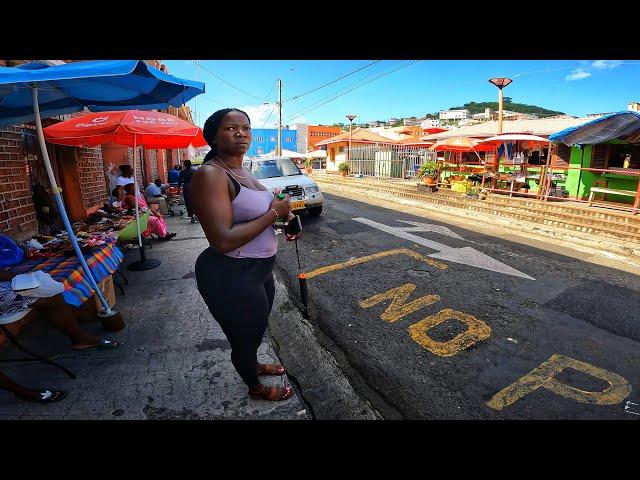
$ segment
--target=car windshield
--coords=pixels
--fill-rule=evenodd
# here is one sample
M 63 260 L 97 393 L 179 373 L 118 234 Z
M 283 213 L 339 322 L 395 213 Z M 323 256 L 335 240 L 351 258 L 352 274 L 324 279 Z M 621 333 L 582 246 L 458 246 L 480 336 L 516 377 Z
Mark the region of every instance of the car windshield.
M 253 161 L 251 164 L 251 172 L 256 178 L 261 179 L 280 177 L 299 175 L 303 175 L 299 169 L 290 158 L 285 158 L 283 159 L 276 159 Z

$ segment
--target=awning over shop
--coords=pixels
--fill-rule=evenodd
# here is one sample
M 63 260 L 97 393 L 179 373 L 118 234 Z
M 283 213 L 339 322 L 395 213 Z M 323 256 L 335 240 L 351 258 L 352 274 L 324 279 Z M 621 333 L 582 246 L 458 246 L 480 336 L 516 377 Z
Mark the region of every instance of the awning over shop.
M 296 158 L 305 158 L 306 154 L 303 154 L 296 152 L 284 149 L 282 149 L 282 153 L 281 156 L 283 157 Z M 276 150 L 274 150 L 264 155 L 270 157 L 275 157 L 276 155 Z
M 549 140 L 543 137 L 538 136 L 529 134 L 505 134 L 483 139 L 478 141 L 478 143 L 488 143 L 492 142 L 498 144 L 503 142 L 516 141 L 527 141 L 541 143 L 549 143 Z
M 316 150 L 305 154 L 305 158 L 309 158 L 322 159 L 327 157 L 327 153 L 326 150 Z
M 175 77 L 147 65 L 144 61 L 134 60 L 117 60 L 77 62 L 54 66 L 38 63 L 29 63 L 15 67 L 0 68 L 0 126 L 14 125 L 35 120 L 32 95 L 32 86 L 38 87 L 40 117 L 44 118 L 82 111 L 86 107 L 93 112 L 131 109 L 135 108 L 145 110 L 164 109 L 169 105 L 181 105 L 204 91 L 204 83 Z
M 436 151 L 468 152 L 490 151 L 494 149 L 493 145 L 484 145 L 473 139 L 466 137 L 457 137 L 455 138 L 450 138 L 442 140 L 429 147 L 429 150 Z
M 640 130 L 640 114 L 635 112 L 625 111 L 604 116 L 579 126 L 569 128 L 553 134 L 549 136 L 549 140 L 556 142 L 562 142 L 568 145 L 589 145 L 603 143 L 613 139 L 626 136 Z

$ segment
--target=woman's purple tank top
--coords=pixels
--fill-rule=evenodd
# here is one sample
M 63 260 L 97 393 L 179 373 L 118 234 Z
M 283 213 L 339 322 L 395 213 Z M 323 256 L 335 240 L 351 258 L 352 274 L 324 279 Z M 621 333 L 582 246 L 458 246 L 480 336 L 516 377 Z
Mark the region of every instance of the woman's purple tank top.
M 273 196 L 269 191 L 260 191 L 251 189 L 244 186 L 238 182 L 240 186 L 240 191 L 232 202 L 232 212 L 233 224 L 242 223 L 254 220 L 269 211 Z M 277 241 L 274 229 L 272 227 L 268 227 L 254 239 L 248 243 L 232 251 L 225 254 L 225 255 L 236 258 L 269 258 L 276 254 L 277 250 Z

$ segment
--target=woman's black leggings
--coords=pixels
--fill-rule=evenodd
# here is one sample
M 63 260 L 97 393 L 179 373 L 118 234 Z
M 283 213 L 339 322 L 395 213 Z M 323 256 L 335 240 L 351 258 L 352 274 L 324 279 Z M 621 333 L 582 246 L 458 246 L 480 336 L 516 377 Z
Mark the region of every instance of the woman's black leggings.
M 256 388 L 259 384 L 257 373 L 257 352 L 268 323 L 268 318 L 273 305 L 275 290 L 272 271 L 275 261 L 275 256 L 268 258 L 234 258 L 219 254 L 210 247 L 201 253 L 196 262 L 195 272 L 198 289 L 214 318 L 220 325 L 232 347 L 231 360 L 237 371 L 249 388 Z

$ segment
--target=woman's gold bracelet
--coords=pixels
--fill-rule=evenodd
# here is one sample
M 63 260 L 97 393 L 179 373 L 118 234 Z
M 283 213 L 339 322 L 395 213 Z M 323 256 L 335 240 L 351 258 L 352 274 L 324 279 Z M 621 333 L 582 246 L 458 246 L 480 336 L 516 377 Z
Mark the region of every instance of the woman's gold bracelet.
M 277 218 L 273 221 L 275 222 L 279 217 L 279 215 L 277 211 L 276 211 L 273 207 L 270 211 L 275 213 L 276 217 Z

